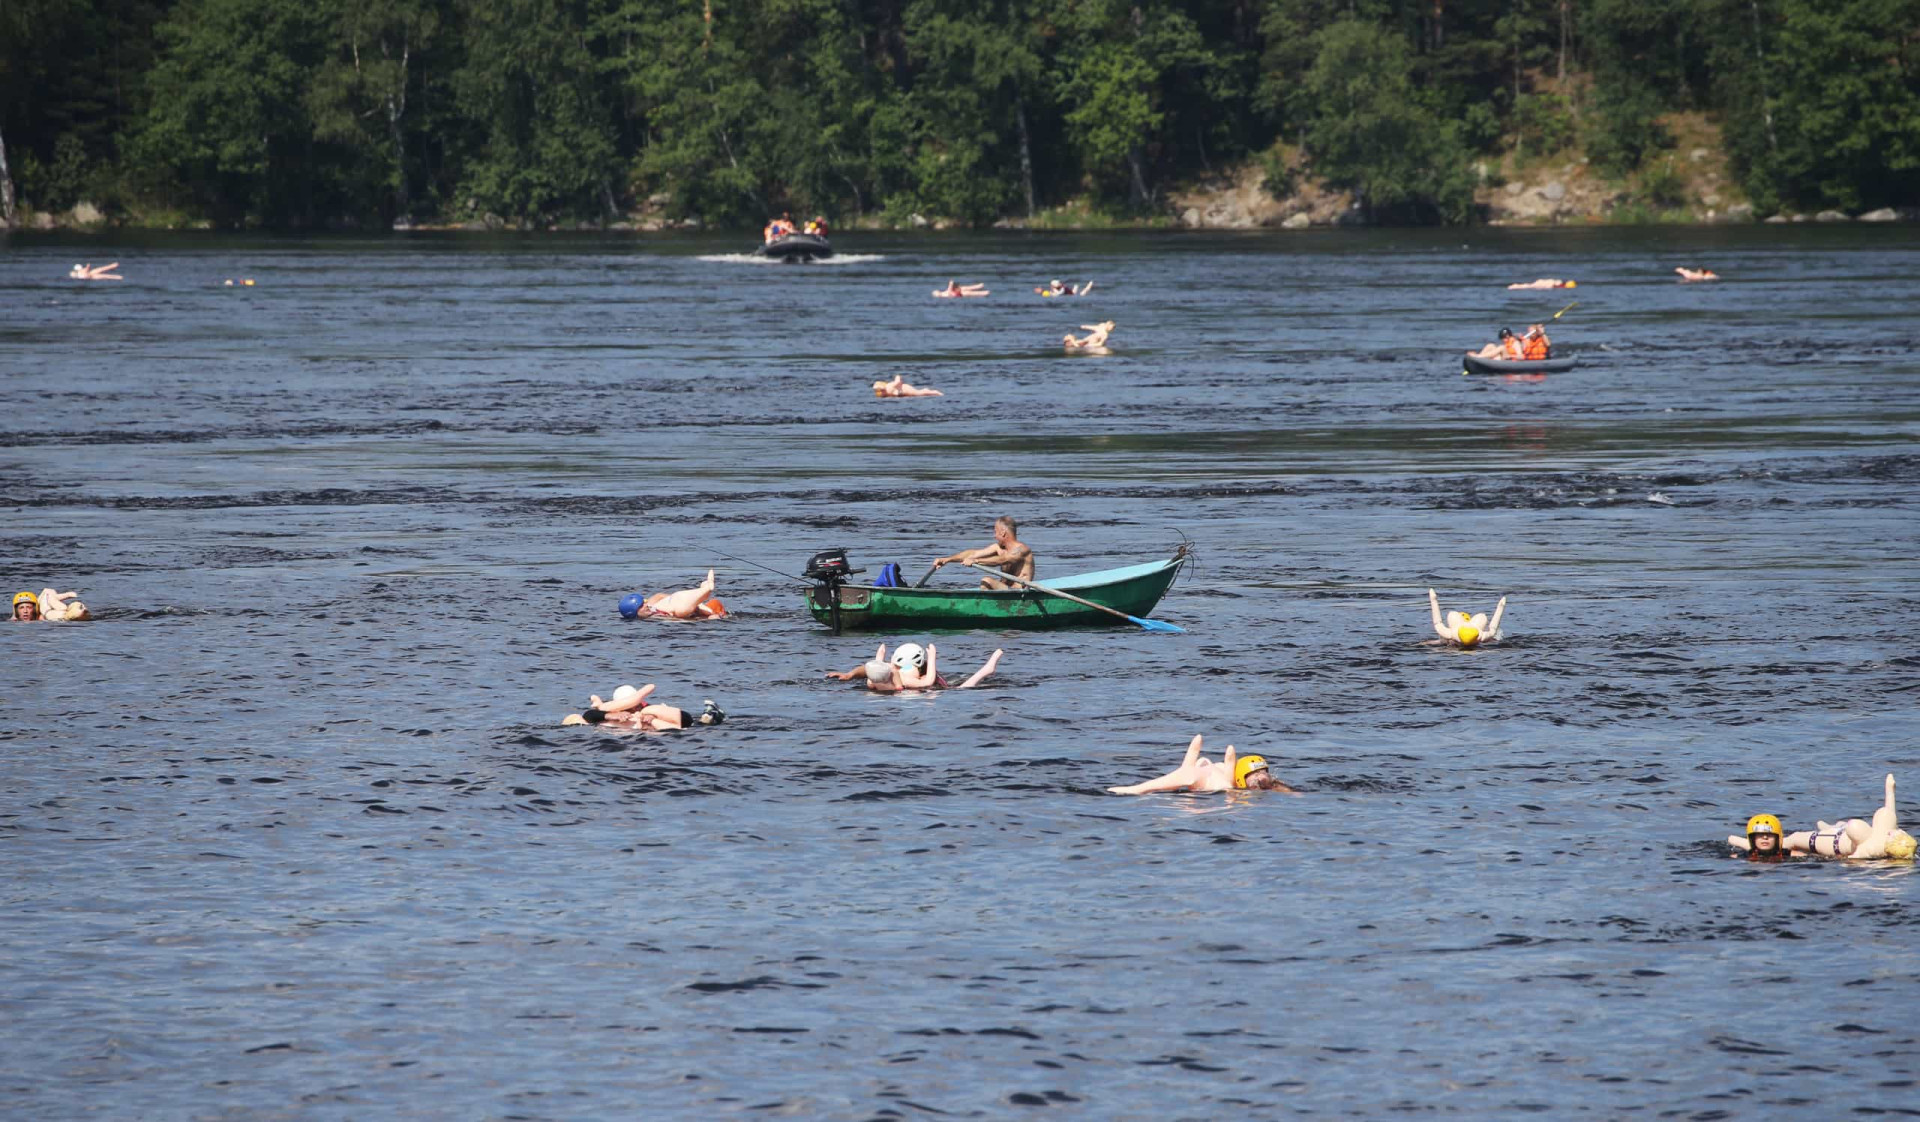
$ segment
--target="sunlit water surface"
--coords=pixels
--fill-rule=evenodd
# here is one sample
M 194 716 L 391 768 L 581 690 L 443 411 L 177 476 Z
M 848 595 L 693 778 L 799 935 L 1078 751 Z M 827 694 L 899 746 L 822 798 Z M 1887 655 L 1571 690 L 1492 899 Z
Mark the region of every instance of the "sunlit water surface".
M 1920 1112 L 1914 882 L 1910 866 L 1736 863 L 1719 840 L 1763 809 L 1797 825 L 1871 812 L 1889 770 L 1919 799 L 1920 235 L 1888 228 L 840 238 L 853 260 L 791 269 L 750 263 L 724 238 L 0 241 L 0 458 L 7 588 L 79 588 L 97 623 L 0 629 L 8 690 L 0 797 L 0 1115 L 23 1118 L 1283 1117 L 1292 1114 L 1772 1118 Z M 994 515 L 1018 517 L 1047 577 L 1157 557 L 1190 538 L 1199 562 L 1154 612 L 1187 631 L 940 634 L 942 667 L 965 672 L 1002 647 L 1001 671 L 975 692 L 886 698 L 821 678 L 868 657 L 876 640 L 812 625 L 783 573 L 838 545 L 869 571 L 986 542 Z M 1304 796 L 1119 798 L 1102 790 L 1171 768 L 1192 734 L 1263 753 Z M 590 693 L 650 680 L 670 704 L 726 706 L 723 727 L 652 738 L 556 727 Z M 1461 377 L 1457 353 L 1577 300 L 1551 328 L 1578 370 L 1535 381 Z M 704 627 L 622 622 L 624 592 L 688 586 L 711 564 L 737 619 Z M 1455 608 L 1509 599 L 1505 644 L 1465 654 L 1424 646 L 1428 586 Z M 1112 356 L 1063 356 L 1060 334 L 1117 320 Z M 946 397 L 877 402 L 867 384 L 898 372 Z M 1040 300 L 1031 288 L 1051 278 L 1098 282 L 1087 299 Z M 117 258 L 127 281 L 81 286 L 65 270 Z M 948 278 L 991 285 L 989 300 L 931 300 Z M 1508 293 L 1506 281 L 1573 276 L 1577 291 Z M 1677 284 L 1677 264 L 1715 267 L 1719 284 Z

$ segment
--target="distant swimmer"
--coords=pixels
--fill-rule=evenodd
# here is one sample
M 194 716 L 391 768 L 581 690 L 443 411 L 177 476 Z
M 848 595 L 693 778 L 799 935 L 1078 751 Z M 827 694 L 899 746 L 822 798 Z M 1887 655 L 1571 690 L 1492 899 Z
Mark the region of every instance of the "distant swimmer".
M 944 396 L 943 392 L 929 387 L 917 387 L 905 381 L 903 375 L 896 374 L 891 380 L 874 382 L 872 386 L 874 394 L 877 398 L 904 398 L 913 397 Z
M 1521 342 L 1509 328 L 1503 327 L 1499 331 L 1497 342 L 1485 345 L 1480 350 L 1467 352 L 1470 357 L 1488 359 L 1519 360 L 1524 356 Z
M 1726 839 L 1732 848 L 1745 852 L 1750 860 L 1767 861 L 1805 855 L 1859 860 L 1889 858 L 1903 860 L 1915 856 L 1915 839 L 1897 825 L 1894 775 L 1888 774 L 1884 782 L 1884 804 L 1874 812 L 1871 823 L 1856 818 L 1837 823 L 1816 822 L 1816 830 L 1783 834 L 1779 819 L 1771 814 L 1758 814 L 1748 820 L 1745 837 L 1733 835 Z
M 1077 287 L 1065 284 L 1058 279 L 1053 279 L 1047 285 L 1034 288 L 1035 293 L 1046 297 L 1083 296 L 1089 294 L 1095 283 L 1090 281 L 1083 285 Z
M 897 648 L 889 660 L 885 643 L 878 648 L 874 659 L 845 672 L 828 671 L 826 678 L 842 681 L 864 680 L 867 689 L 877 692 L 897 692 L 909 690 L 958 688 L 965 689 L 974 687 L 993 673 L 1004 651 L 996 649 L 982 666 L 956 687 L 937 671 L 937 649 L 931 642 L 924 648 L 909 642 Z
M 98 266 L 90 266 L 82 264 L 75 264 L 69 274 L 70 278 L 84 280 L 123 280 L 124 278 L 112 271 L 119 267 L 119 263 L 115 262 L 106 265 Z
M 1237 756 L 1233 745 L 1227 747 L 1221 761 L 1217 764 L 1201 756 L 1203 737 L 1197 734 L 1190 743 L 1180 767 L 1165 775 L 1133 785 L 1107 788 L 1111 794 L 1138 795 L 1174 791 L 1215 792 L 1236 789 L 1270 790 L 1290 794 L 1298 793 L 1272 775 L 1266 759 L 1258 755 Z
M 1483 612 L 1471 616 L 1455 611 L 1448 611 L 1443 622 L 1435 591 L 1429 588 L 1429 600 L 1432 625 L 1439 639 L 1427 642 L 1443 642 L 1467 648 L 1501 639 L 1500 626 L 1507 599 L 1503 596 L 1497 604 L 1490 622 Z
M 990 295 L 990 290 L 983 284 L 975 284 L 959 285 L 954 281 L 950 279 L 948 286 L 941 290 L 934 290 L 932 295 L 937 298 L 960 298 L 983 297 Z
M 1563 289 L 1571 289 L 1577 287 L 1577 281 L 1543 278 L 1529 282 L 1508 284 L 1507 290 Z
M 1710 269 L 1690 269 L 1683 267 L 1676 267 L 1674 271 L 1679 274 L 1683 282 L 1694 282 L 1711 281 L 1719 279 L 1718 275 Z
M 936 559 L 932 564 L 935 569 L 954 563 L 981 565 L 998 568 L 1010 576 L 1031 582 L 1035 577 L 1036 560 L 1032 550 L 1017 539 L 1018 525 L 1010 516 L 1000 516 L 993 524 L 994 544 L 971 550 L 963 550 L 952 555 Z M 1020 587 L 1012 582 L 986 576 L 981 581 L 981 588 L 987 590 L 1006 590 Z
M 246 278 L 241 282 L 242 286 L 250 287 L 255 285 L 255 281 L 251 278 Z M 230 278 L 225 280 L 223 286 L 228 287 L 234 287 L 235 281 Z
M 642 598 L 637 592 L 622 599 L 619 607 L 623 618 L 669 618 L 686 620 L 716 618 L 726 616 L 725 606 L 714 596 L 715 580 L 714 572 L 710 569 L 704 581 L 695 588 L 668 593 L 655 593 Z
M 1083 337 L 1077 337 L 1070 333 L 1063 336 L 1063 344 L 1066 350 L 1102 354 L 1109 353 L 1105 343 L 1116 326 L 1115 321 L 1105 321 L 1099 324 L 1089 325 L 1079 325 L 1090 334 Z
M 612 701 L 604 701 L 596 694 L 591 697 L 588 708 L 582 713 L 570 714 L 562 720 L 562 726 L 593 725 L 649 731 L 667 731 L 721 724 L 726 714 L 710 699 L 705 700 L 702 712 L 695 714 L 672 706 L 647 703 L 656 686 L 650 683 L 637 689 L 629 684 L 616 688 Z

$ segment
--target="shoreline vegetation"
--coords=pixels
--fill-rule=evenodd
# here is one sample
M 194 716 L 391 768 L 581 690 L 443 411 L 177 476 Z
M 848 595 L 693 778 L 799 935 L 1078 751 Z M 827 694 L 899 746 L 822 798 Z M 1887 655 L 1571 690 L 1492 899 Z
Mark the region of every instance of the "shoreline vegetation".
M 835 229 L 1290 229 L 1358 225 L 1518 225 L 1920 220 L 1920 46 L 1913 0 L 931 0 L 413 0 L 22 0 L 0 9 L 0 227 L 19 229 L 754 230 L 779 212 L 827 216 Z

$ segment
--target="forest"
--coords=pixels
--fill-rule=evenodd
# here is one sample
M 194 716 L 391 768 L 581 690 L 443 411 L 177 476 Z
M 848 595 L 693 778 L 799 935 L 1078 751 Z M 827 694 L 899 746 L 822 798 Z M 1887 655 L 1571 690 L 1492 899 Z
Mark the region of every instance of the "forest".
M 1353 195 L 1377 223 L 1470 223 L 1477 161 L 1501 154 L 1578 151 L 1605 175 L 1633 176 L 1674 145 L 1669 115 L 1702 112 L 1716 122 L 1737 183 L 1761 214 L 1789 207 L 1855 210 L 1920 203 L 1920 0 L 5 0 L 0 5 L 0 207 L 11 224 L 24 208 L 54 213 L 88 200 L 110 219 L 300 228 L 490 219 L 518 225 L 611 222 L 642 208 L 709 225 L 756 227 L 781 209 L 844 221 L 930 215 L 969 225 L 1029 216 L 1077 199 L 1117 216 L 1155 214 L 1171 186 L 1252 161 L 1265 161 L 1273 184 L 1304 172 Z

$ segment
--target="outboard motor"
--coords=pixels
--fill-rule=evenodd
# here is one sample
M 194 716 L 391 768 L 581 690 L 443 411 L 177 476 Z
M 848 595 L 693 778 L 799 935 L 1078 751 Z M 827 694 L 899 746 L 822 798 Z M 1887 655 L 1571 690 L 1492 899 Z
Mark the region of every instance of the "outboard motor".
M 833 632 L 837 635 L 842 632 L 840 590 L 850 576 L 861 574 L 865 570 L 851 568 L 844 549 L 833 549 L 814 554 L 803 571 L 804 578 L 817 582 L 814 595 L 817 604 L 823 598 L 829 608 Z

